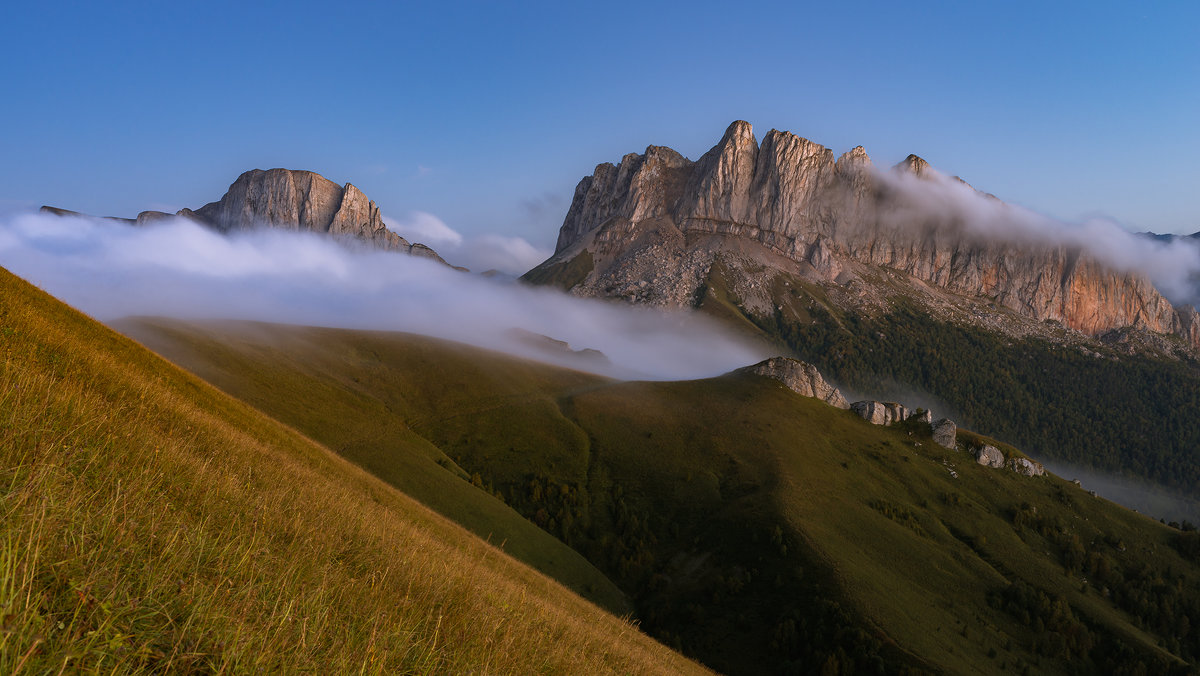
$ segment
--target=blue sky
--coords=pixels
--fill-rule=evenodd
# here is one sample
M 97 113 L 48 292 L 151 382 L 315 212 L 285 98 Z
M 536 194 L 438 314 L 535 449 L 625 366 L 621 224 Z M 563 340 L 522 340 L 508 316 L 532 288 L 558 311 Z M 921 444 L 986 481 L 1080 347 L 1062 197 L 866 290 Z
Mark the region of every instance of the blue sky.
M 353 182 L 393 217 L 426 211 L 463 234 L 504 233 L 551 246 L 576 182 L 596 165 L 652 144 L 669 145 L 694 159 L 716 142 L 730 120 L 747 119 L 760 136 L 774 126 L 842 151 L 861 143 L 879 164 L 893 164 L 912 152 L 984 190 L 1051 216 L 1071 220 L 1103 215 L 1129 228 L 1179 232 L 1200 231 L 1200 11 L 1194 3 L 870 3 L 277 3 L 44 3 L 10 3 L 0 28 L 0 57 L 5 65 L 0 111 L 0 210 L 46 203 L 96 214 L 133 216 L 141 209 L 195 207 L 217 198 L 242 170 L 280 166 L 318 171 L 338 183 Z

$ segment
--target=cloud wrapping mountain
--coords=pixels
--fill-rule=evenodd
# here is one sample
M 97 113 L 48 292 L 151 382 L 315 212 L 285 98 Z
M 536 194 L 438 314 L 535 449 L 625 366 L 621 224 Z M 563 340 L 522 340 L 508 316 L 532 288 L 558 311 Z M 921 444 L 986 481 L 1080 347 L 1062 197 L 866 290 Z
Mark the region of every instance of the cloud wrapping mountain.
M 479 272 L 494 270 L 516 277 L 532 268 L 551 255 L 552 251 L 534 245 L 521 237 L 487 234 L 465 237 L 435 215 L 415 210 L 402 219 L 383 217 L 384 222 L 390 230 L 409 240 L 422 242 L 438 250 L 448 262 Z
M 740 266 L 731 282 L 748 281 L 737 293 L 744 309 L 766 319 L 787 299 L 768 291 L 774 271 L 801 276 L 833 293 L 860 298 L 870 296 L 881 306 L 894 291 L 883 278 L 898 272 L 913 295 L 922 287 L 946 292 L 945 298 L 982 301 L 1036 322 L 1055 322 L 1095 337 L 1126 329 L 1178 336 L 1185 344 L 1200 350 L 1200 316 L 1190 305 L 1189 281 L 1200 266 L 1200 257 L 1190 243 L 1168 246 L 1096 223 L 1076 228 L 1035 216 L 937 173 L 914 154 L 889 171 L 879 171 L 861 146 L 836 157 L 831 149 L 785 131 L 770 130 L 759 144 L 748 122 L 734 121 L 717 144 L 694 162 L 661 145 L 625 155 L 618 164 L 604 163 L 580 181 L 560 232 L 554 256 L 529 273 L 528 279 L 552 279 L 582 296 L 617 297 L 655 306 L 691 307 L 726 265 Z M 592 265 L 585 271 L 573 263 L 586 253 Z M 1149 279 L 1183 303 L 1176 308 Z M 992 312 L 981 306 L 967 314 Z
M 450 227 L 443 221 L 435 215 L 421 211 L 412 211 L 403 219 L 394 219 L 383 215 L 383 221 L 389 229 L 412 241 L 419 241 L 435 248 L 445 246 L 459 246 L 463 241 L 462 235 Z
M 1183 237 L 1158 239 L 1124 230 L 1113 221 L 1097 218 L 1080 223 L 1057 220 L 979 192 L 959 179 L 945 176 L 927 167 L 918 174 L 905 171 L 874 171 L 873 179 L 891 188 L 892 210 L 882 214 L 882 221 L 895 227 L 910 227 L 915 224 L 945 229 L 959 227 L 968 236 L 1030 248 L 1063 246 L 1082 250 L 1101 264 L 1120 272 L 1145 275 L 1163 295 L 1174 304 L 1196 305 L 1200 298 L 1200 241 Z
M 710 376 L 752 363 L 766 356 L 700 316 L 685 312 L 664 312 L 572 297 L 557 291 L 500 282 L 457 271 L 432 260 L 383 251 L 349 247 L 317 234 L 271 229 L 251 229 L 224 235 L 183 218 L 170 218 L 142 228 L 96 219 L 24 214 L 0 219 L 0 264 L 74 306 L 104 321 L 131 315 L 149 315 L 185 318 L 227 318 L 350 328 L 407 331 L 436 336 L 585 368 L 567 352 L 557 358 L 511 332 L 516 328 L 566 341 L 575 349 L 596 349 L 607 355 L 612 365 L 589 364 L 611 375 L 674 379 Z

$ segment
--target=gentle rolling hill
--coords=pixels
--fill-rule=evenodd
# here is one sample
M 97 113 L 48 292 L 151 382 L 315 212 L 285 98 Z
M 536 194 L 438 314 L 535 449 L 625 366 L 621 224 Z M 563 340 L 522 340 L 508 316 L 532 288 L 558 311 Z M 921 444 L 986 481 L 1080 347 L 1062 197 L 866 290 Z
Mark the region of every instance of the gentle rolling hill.
M 842 410 L 796 395 L 770 379 L 741 374 L 691 382 L 621 383 L 441 341 L 410 335 L 256 324 L 135 320 L 120 327 L 188 369 L 399 485 L 406 480 L 390 468 L 418 457 L 462 471 L 481 494 L 491 493 L 583 555 L 628 594 L 648 632 L 724 672 L 1192 673 L 1200 656 L 1200 539 L 1119 507 L 1054 476 L 1032 477 L 979 466 L 967 452 L 938 448 L 920 425 L 877 428 Z M 991 441 L 1013 456 L 1014 449 L 964 431 L 964 446 Z M 417 435 L 429 446 L 398 443 Z
M 0 270 L 0 503 L 5 517 L 0 522 L 0 673 L 21 673 L 678 673 L 704 670 L 439 515 L 306 436 L 220 392 L 17 278 Z M 598 585 L 595 596 L 618 606 L 622 600 L 574 553 L 537 530 L 513 525 L 522 542 L 541 549 L 540 563 L 568 582 Z M 413 457 L 437 454 L 419 438 L 394 435 L 392 445 Z M 464 510 L 495 511 L 482 499 L 468 502 Z

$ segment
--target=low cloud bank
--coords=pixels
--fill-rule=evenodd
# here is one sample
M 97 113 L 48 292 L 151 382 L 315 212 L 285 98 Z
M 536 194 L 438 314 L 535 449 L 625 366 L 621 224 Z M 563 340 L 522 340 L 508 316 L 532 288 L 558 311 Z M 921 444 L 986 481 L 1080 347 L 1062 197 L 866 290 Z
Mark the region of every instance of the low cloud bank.
M 478 235 L 471 237 L 463 236 L 434 215 L 426 212 L 413 211 L 403 219 L 383 218 L 388 228 L 412 242 L 424 244 L 434 249 L 445 259 L 455 265 L 466 267 L 475 272 L 494 270 L 514 276 L 518 276 L 531 269 L 552 255 L 553 250 L 535 246 L 523 238 L 491 234 Z
M 1064 463 L 1043 461 L 1044 466 L 1050 471 L 1066 480 L 1079 480 L 1083 489 L 1095 492 L 1098 496 L 1152 517 L 1170 522 L 1181 522 L 1185 520 L 1200 524 L 1200 501 L 1147 481 L 1113 475 L 1094 469 Z
M 568 342 L 573 349 L 596 349 L 606 354 L 612 365 L 588 368 L 619 377 L 681 379 L 713 376 L 757 361 L 766 356 L 699 314 L 666 312 L 570 296 L 554 290 L 500 282 L 457 271 L 428 260 L 389 252 L 354 250 L 317 235 L 267 229 L 225 236 L 181 218 L 142 228 L 92 219 L 23 214 L 0 219 L 0 265 L 102 321 L 137 315 L 192 319 L 223 318 L 350 328 L 405 331 L 441 337 L 582 368 L 588 365 L 567 357 L 557 359 L 514 334 L 514 327 Z
M 883 219 L 898 224 L 919 224 L 932 225 L 978 239 L 1019 245 L 1079 247 L 1101 263 L 1120 271 L 1144 274 L 1172 304 L 1196 305 L 1200 299 L 1200 242 L 1185 237 L 1162 240 L 1130 232 L 1111 221 L 1097 218 L 1080 223 L 1070 223 L 1050 218 L 979 192 L 961 181 L 928 170 L 921 178 L 905 173 L 884 171 L 877 174 L 896 199 Z

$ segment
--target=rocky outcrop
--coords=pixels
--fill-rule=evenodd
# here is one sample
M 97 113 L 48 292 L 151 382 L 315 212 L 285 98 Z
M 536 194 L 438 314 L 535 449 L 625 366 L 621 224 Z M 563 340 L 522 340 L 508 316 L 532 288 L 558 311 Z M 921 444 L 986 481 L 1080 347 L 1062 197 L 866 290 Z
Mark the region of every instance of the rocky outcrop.
M 876 170 L 861 146 L 836 158 L 830 149 L 787 132 L 770 130 L 759 145 L 748 122 L 731 123 L 719 143 L 693 163 L 670 149 L 651 145 L 644 154 L 627 154 L 618 165 L 602 164 L 579 183 L 558 237 L 555 256 L 538 268 L 565 264 L 586 248 L 597 265 L 574 289 L 575 294 L 621 296 L 648 303 L 687 305 L 703 291 L 704 275 L 714 257 L 694 249 L 707 236 L 733 237 L 759 245 L 828 282 L 839 280 L 855 263 L 898 271 L 949 293 L 975 298 L 1035 320 L 1054 320 L 1093 337 L 1124 326 L 1179 336 L 1200 347 L 1200 329 L 1193 313 L 1178 312 L 1144 277 L 1107 268 L 1076 247 L 1017 238 L 1005 224 L 1016 219 L 1015 212 L 996 198 L 976 192 L 960 180 L 943 177 L 913 154 L 889 172 Z M 981 221 L 992 225 L 984 236 Z
M 957 442 L 957 427 L 954 422 L 945 418 L 943 418 L 931 424 L 932 440 L 943 448 L 952 449 L 956 448 Z
M 894 402 L 860 401 L 849 405 L 852 411 L 867 421 L 877 425 L 889 425 L 906 420 L 911 413 L 904 405 Z
M 167 220 L 176 217 L 177 215 L 159 211 L 149 210 L 140 212 L 136 218 L 135 224 L 139 226 L 144 226 Z
M 978 464 L 992 468 L 1002 468 L 1005 463 L 1005 458 L 1001 451 L 996 447 L 991 445 L 984 445 L 973 450 L 973 454 Z
M 513 328 L 505 332 L 506 336 L 524 348 L 530 348 L 543 355 L 556 360 L 562 360 L 585 369 L 610 366 L 611 362 L 603 352 L 589 348 L 573 349 L 568 342 L 555 339 L 545 335 L 518 328 Z
M 1005 468 L 1024 476 L 1041 476 L 1046 473 L 1044 467 L 1039 463 L 1024 457 L 1012 457 L 1006 458 L 1002 451 L 995 446 L 988 444 L 969 449 L 979 465 L 995 469 Z
M 39 210 L 40 213 L 45 214 L 63 217 L 88 218 L 93 218 L 87 214 L 61 208 L 46 205 L 42 205 Z M 131 225 L 138 224 L 134 219 L 130 219 L 115 217 L 99 217 L 103 220 L 114 221 Z
M 1041 464 L 1026 458 L 1016 457 L 1008 460 L 1006 466 L 1011 470 L 1019 474 L 1026 476 L 1044 476 L 1045 470 Z
M 415 243 L 410 246 L 407 252 L 408 253 L 413 256 L 427 258 L 435 260 L 444 263 L 446 262 L 431 248 L 426 245 L 418 243 Z
M 802 396 L 816 398 L 838 408 L 846 409 L 851 407 L 837 388 L 828 383 L 814 366 L 806 362 L 784 357 L 774 357 L 751 366 L 738 369 L 738 372 L 750 373 L 778 380 L 791 390 Z
M 158 211 L 142 211 L 136 219 L 117 219 L 141 226 L 176 217 L 187 218 L 224 233 L 249 230 L 265 227 L 330 235 L 343 241 L 364 244 L 373 248 L 401 252 L 446 263 L 436 252 L 422 244 L 412 244 L 387 228 L 375 203 L 352 184 L 338 185 L 314 172 L 275 168 L 268 170 L 250 170 L 239 176 L 220 199 L 195 210 L 185 208 L 173 215 Z M 83 215 L 52 207 L 42 207 L 42 212 L 60 215 Z
M 927 409 L 918 409 L 911 411 L 901 404 L 893 402 L 865 401 L 854 402 L 850 406 L 850 410 L 874 425 L 891 425 L 898 422 L 914 420 L 929 423 L 933 441 L 944 448 L 953 449 L 957 448 L 957 426 L 953 421 L 943 418 L 930 423 L 932 415 Z M 967 449 L 979 465 L 995 469 L 1006 468 L 1024 476 L 1041 476 L 1045 474 L 1045 469 L 1041 464 L 1024 457 L 1015 457 L 1007 458 L 999 448 L 990 444 L 984 444 Z M 754 367 L 748 367 L 742 371 L 749 371 L 775 360 L 768 360 Z M 805 363 L 786 360 L 811 368 L 815 374 L 816 369 Z M 952 471 L 952 476 L 958 476 Z

